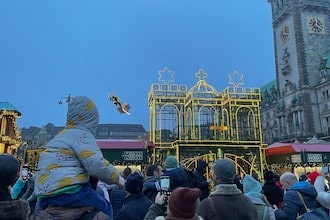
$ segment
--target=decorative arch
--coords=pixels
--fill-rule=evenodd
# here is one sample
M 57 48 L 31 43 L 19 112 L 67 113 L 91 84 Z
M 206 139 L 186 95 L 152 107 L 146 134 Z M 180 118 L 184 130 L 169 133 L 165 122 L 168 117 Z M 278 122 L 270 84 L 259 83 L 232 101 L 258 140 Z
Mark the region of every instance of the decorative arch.
M 179 138 L 180 115 L 180 110 L 177 105 L 171 104 L 165 104 L 160 108 L 159 115 L 159 120 L 157 120 L 159 124 L 157 127 L 160 128 L 159 131 L 160 132 L 159 137 L 161 141 L 166 142 L 170 142 L 174 141 Z
M 254 113 L 252 108 L 247 106 L 243 106 L 245 107 L 238 107 L 236 110 L 235 114 L 236 120 L 236 124 L 237 136 L 239 140 L 252 140 L 256 137 L 255 128 L 256 127 L 255 123 L 256 117 L 255 119 Z

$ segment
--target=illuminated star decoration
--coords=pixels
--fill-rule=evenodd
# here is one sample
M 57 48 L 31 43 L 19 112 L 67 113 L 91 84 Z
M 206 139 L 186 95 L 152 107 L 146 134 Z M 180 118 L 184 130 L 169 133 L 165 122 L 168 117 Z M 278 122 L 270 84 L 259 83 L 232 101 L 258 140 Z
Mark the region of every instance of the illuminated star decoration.
M 163 70 L 159 70 L 158 72 L 159 76 L 158 80 L 161 82 L 162 82 L 167 85 L 171 84 L 170 83 L 170 82 L 174 82 L 174 73 L 175 73 L 174 71 L 170 71 L 166 66 Z
M 239 86 L 244 84 L 243 77 L 243 75 L 238 72 L 235 69 L 235 71 L 229 74 L 228 73 L 229 81 L 228 83 L 234 86 L 235 90 L 236 91 Z
M 199 69 L 199 71 L 195 73 L 195 77 L 199 78 L 199 80 L 203 80 L 208 77 L 208 73 L 205 72 L 204 69 Z

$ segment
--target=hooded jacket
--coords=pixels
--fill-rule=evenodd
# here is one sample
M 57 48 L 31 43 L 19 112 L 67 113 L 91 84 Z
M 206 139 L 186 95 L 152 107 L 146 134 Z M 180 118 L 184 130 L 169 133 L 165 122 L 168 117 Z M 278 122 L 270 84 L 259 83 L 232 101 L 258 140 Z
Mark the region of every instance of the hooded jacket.
M 261 192 L 262 192 L 262 187 L 260 182 L 256 180 L 251 176 L 247 174 L 244 178 L 243 180 L 243 184 L 244 194 L 248 196 L 252 203 L 254 204 L 258 211 L 258 219 L 262 219 L 260 220 L 266 219 L 275 220 L 275 218 L 274 209 L 267 204 Z
M 98 111 L 95 105 L 89 98 L 82 96 L 77 96 L 72 99 L 68 106 L 67 121 L 65 129 L 47 144 L 46 149 L 41 153 L 38 165 L 38 170 L 35 181 L 35 192 L 38 197 L 44 197 L 61 194 L 69 187 L 72 192 L 72 187 L 77 186 L 79 191 L 79 186 L 89 183 L 89 176 L 93 176 L 108 184 L 112 184 L 117 182 L 119 178 L 119 172 L 105 159 L 96 142 L 93 132 L 97 128 L 99 121 L 99 116 Z
M 318 176 L 315 181 L 314 185 L 316 190 L 317 190 L 318 194 L 317 196 L 317 200 L 321 205 L 327 209 L 330 209 L 330 193 L 325 190 L 326 188 L 325 182 L 325 178 L 322 176 Z

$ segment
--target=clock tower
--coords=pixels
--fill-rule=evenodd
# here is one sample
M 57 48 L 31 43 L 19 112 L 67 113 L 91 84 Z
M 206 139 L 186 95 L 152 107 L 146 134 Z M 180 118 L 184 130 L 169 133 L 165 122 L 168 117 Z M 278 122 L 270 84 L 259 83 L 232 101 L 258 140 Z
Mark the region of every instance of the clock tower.
M 282 136 L 285 134 L 293 136 L 306 137 L 320 133 L 321 129 L 317 92 L 315 92 L 315 88 L 322 82 L 329 79 L 320 70 L 320 66 L 326 53 L 330 50 L 330 0 L 267 0 L 271 4 L 275 54 L 277 103 L 277 117 Z

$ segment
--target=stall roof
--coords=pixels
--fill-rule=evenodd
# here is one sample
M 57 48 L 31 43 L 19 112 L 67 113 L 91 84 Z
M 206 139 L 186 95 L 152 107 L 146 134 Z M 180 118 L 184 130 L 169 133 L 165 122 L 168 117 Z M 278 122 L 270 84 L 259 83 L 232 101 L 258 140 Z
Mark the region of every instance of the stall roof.
M 8 102 L 0 102 L 0 110 L 1 112 L 3 108 L 4 109 L 10 111 L 14 111 L 18 113 L 20 117 L 21 113 L 16 107 L 15 107 Z
M 146 143 L 144 140 L 126 139 L 119 139 L 121 140 L 113 139 L 97 139 L 96 141 L 100 149 L 143 149 L 146 147 L 151 148 L 155 147 L 153 143 L 148 141 Z
M 317 144 L 299 143 L 275 143 L 273 144 L 268 146 L 266 150 L 265 151 L 266 156 L 277 155 L 292 154 L 299 153 L 303 151 L 308 152 L 330 152 L 330 143 Z

